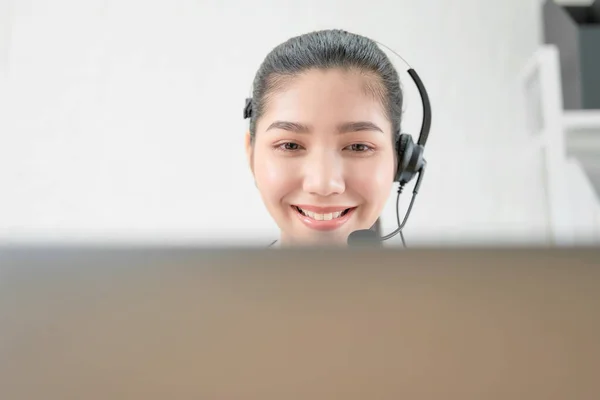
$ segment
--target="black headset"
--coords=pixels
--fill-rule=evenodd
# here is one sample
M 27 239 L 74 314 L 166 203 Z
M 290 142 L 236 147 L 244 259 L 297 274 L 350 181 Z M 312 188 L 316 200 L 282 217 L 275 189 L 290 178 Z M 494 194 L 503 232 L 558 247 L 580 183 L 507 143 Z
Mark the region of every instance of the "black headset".
M 392 237 L 400 233 L 404 246 L 406 247 L 405 241 L 402 235 L 402 230 L 408 219 L 414 203 L 415 197 L 418 192 L 427 163 L 424 157 L 424 151 L 431 127 L 432 115 L 431 107 L 429 97 L 424 85 L 416 71 L 397 53 L 383 44 L 376 42 L 380 45 L 386 48 L 400 58 L 409 67 L 407 71 L 411 77 L 417 88 L 421 99 L 423 111 L 423 115 L 421 127 L 418 139 L 415 144 L 412 135 L 405 133 L 399 134 L 396 143 L 396 150 L 398 163 L 394 179 L 394 182 L 399 182 L 398 195 L 396 205 L 398 228 L 392 233 L 380 238 L 371 230 L 361 230 L 353 232 L 348 239 L 349 244 L 368 244 L 379 243 Z M 418 175 L 418 179 L 413 190 L 413 195 L 408 210 L 401 224 L 399 214 L 399 198 L 405 185 Z M 253 113 L 252 104 L 252 98 L 247 98 L 243 112 L 244 119 L 251 118 Z
M 411 135 L 406 133 L 400 134 L 398 139 L 397 146 L 398 165 L 395 178 L 395 182 L 399 182 L 402 187 L 410 181 L 425 168 L 426 164 L 424 157 L 424 149 L 428 138 L 431 125 L 431 108 L 429 98 L 426 90 L 420 78 L 414 69 L 411 68 L 407 71 L 416 85 L 421 98 L 423 110 L 423 118 L 418 140 L 415 144 Z

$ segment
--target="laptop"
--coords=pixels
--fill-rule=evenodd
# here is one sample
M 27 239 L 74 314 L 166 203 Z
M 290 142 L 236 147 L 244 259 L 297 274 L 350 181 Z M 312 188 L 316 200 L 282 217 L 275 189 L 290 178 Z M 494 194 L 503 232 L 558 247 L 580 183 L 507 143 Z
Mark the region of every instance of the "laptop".
M 0 398 L 4 400 L 133 400 L 176 400 L 401 399 L 521 399 L 534 400 L 599 399 L 600 389 L 600 249 L 427 249 L 283 250 L 164 248 L 17 247 L 0 249 Z

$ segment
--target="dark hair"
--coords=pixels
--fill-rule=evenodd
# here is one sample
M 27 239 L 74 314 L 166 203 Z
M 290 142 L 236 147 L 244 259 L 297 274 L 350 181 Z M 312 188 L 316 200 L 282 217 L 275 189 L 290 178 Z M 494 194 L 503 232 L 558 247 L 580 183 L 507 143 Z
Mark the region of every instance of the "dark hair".
M 266 57 L 260 66 L 253 83 L 250 123 L 250 139 L 254 140 L 257 122 L 264 113 L 271 95 L 282 89 L 289 80 L 310 69 L 322 69 L 339 68 L 347 70 L 354 69 L 365 74 L 370 74 L 375 77 L 366 89 L 380 100 L 392 127 L 392 140 L 396 143 L 400 130 L 403 101 L 403 95 L 398 74 L 392 63 L 376 42 L 366 37 L 341 30 L 334 29 L 317 31 L 294 37 L 274 48 Z M 372 229 L 380 233 L 380 223 L 378 219 Z
M 403 101 L 403 95 L 398 74 L 388 57 L 373 40 L 366 37 L 341 30 L 321 30 L 294 37 L 274 48 L 266 57 L 258 69 L 253 83 L 252 104 L 252 113 L 250 119 L 250 135 L 254 138 L 257 122 L 263 114 L 271 95 L 283 87 L 289 80 L 310 69 L 328 69 L 332 68 L 353 69 L 376 76 L 369 88 L 372 94 L 378 96 L 384 107 L 388 118 L 392 124 L 393 139 L 396 140 L 400 130 Z

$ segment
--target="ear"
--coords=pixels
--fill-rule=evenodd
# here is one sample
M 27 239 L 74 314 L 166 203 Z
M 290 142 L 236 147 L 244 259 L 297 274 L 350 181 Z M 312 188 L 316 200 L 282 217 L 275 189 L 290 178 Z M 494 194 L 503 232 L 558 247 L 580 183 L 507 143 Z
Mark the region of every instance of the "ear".
M 245 135 L 245 148 L 247 159 L 252 174 L 254 174 L 253 168 L 254 152 L 251 135 L 249 131 L 247 131 Z

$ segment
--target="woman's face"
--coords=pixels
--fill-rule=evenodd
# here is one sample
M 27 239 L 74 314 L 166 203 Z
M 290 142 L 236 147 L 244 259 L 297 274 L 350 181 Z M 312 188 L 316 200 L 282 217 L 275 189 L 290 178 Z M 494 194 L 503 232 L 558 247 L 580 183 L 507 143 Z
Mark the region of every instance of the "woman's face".
M 368 229 L 375 223 L 389 196 L 393 182 L 395 163 L 391 126 L 380 101 L 367 88 L 374 78 L 354 71 L 330 70 L 310 70 L 287 82 L 283 89 L 272 93 L 263 115 L 257 123 L 254 145 L 247 135 L 247 151 L 256 183 L 265 205 L 281 230 L 281 240 L 283 244 L 325 245 L 346 244 L 348 235 L 355 230 Z

